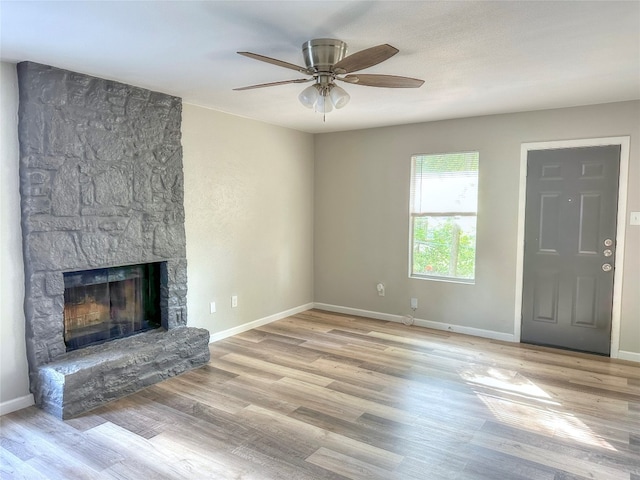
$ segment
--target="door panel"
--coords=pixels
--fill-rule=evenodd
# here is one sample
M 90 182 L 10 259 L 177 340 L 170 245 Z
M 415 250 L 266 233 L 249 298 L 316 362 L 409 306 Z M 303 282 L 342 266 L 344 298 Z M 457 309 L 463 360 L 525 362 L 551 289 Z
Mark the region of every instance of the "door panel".
M 598 239 L 600 220 L 602 195 L 595 193 L 583 193 L 580 198 L 581 202 L 580 220 L 578 236 L 578 250 L 580 254 L 587 254 L 598 255 L 599 237 Z
M 538 235 L 539 239 L 539 251 L 548 253 L 557 254 L 559 253 L 559 210 L 560 193 L 546 193 L 540 195 L 540 218 Z
M 547 272 L 541 271 L 537 273 L 536 282 L 534 286 L 534 311 L 533 320 L 540 322 L 557 323 L 558 302 L 559 278 L 558 272 Z
M 598 288 L 598 279 L 593 276 L 578 276 L 576 280 L 576 285 L 574 299 L 574 314 L 572 320 L 572 325 L 577 326 L 582 326 L 597 327 L 596 316 L 596 303 Z
M 613 264 L 615 245 L 606 246 L 605 239 L 615 240 L 620 146 L 610 146 L 532 151 L 528 153 L 523 289 L 522 328 L 521 341 L 604 354 L 609 354 L 613 287 L 613 268 L 605 272 L 603 264 Z

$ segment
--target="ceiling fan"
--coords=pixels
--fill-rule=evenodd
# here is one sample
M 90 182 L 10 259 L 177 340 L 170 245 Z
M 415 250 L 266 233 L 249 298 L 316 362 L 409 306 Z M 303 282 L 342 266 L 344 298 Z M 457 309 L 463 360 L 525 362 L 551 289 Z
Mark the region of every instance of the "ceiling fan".
M 306 88 L 301 92 L 298 98 L 303 105 L 323 114 L 330 112 L 333 108 L 342 108 L 349 102 L 350 96 L 344 89 L 335 84 L 336 80 L 356 85 L 392 88 L 419 88 L 425 80 L 393 75 L 367 74 L 353 73 L 381 63 L 400 51 L 389 44 L 378 45 L 347 56 L 347 44 L 341 40 L 322 38 L 309 40 L 302 45 L 302 51 L 306 67 L 301 66 L 250 52 L 236 52 L 241 55 L 278 66 L 297 71 L 310 77 L 254 85 L 233 89 L 237 90 L 246 90 L 295 83 L 304 83 L 314 81 L 313 85 Z

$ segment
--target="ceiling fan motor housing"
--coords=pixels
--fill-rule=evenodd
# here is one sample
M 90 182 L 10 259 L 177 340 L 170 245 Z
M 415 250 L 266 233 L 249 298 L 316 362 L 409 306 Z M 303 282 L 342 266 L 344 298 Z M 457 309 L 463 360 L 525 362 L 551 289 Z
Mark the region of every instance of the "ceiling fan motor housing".
M 307 68 L 313 69 L 318 72 L 331 72 L 332 67 L 346 56 L 347 50 L 347 44 L 341 40 L 324 38 L 309 40 L 302 45 L 303 55 Z

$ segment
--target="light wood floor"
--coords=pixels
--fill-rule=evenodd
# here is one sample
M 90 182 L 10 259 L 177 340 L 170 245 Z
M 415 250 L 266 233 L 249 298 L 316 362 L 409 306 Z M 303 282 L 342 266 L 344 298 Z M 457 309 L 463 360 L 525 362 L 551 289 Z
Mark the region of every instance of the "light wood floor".
M 212 344 L 210 364 L 63 423 L 33 407 L 1 417 L 1 478 L 56 479 L 286 479 L 496 479 L 640 479 L 640 366 L 599 357 L 505 343 L 379 321 L 312 310 Z

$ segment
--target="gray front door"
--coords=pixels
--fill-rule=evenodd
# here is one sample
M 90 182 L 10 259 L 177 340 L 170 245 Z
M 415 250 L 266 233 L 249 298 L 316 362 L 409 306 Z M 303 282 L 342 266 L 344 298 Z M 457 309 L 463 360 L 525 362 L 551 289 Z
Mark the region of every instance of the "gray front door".
M 547 345 L 608 355 L 610 351 L 611 319 L 612 312 L 616 221 L 620 151 L 620 145 L 531 151 L 528 154 L 525 218 L 525 238 L 521 342 Z

